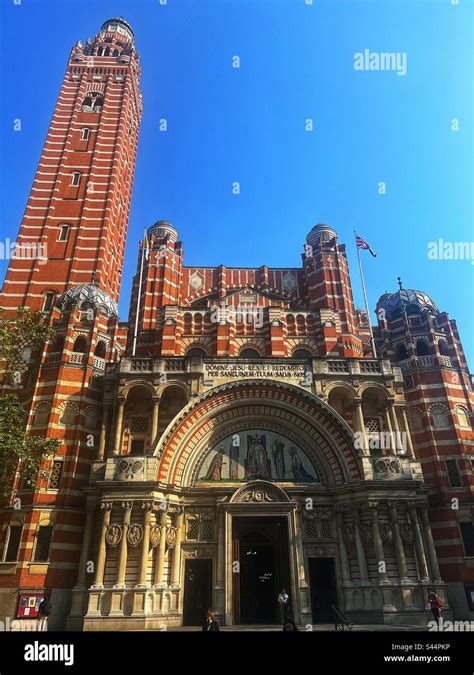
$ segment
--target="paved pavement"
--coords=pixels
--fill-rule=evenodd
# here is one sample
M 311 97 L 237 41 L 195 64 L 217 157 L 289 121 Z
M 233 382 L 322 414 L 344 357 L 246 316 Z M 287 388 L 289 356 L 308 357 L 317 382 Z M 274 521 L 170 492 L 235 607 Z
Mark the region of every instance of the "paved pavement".
M 426 632 L 429 628 L 425 626 L 399 625 L 392 626 L 376 624 L 374 625 L 354 625 L 351 632 L 360 632 L 391 631 L 402 632 L 411 631 Z M 240 625 L 236 626 L 224 626 L 219 629 L 223 632 L 253 632 L 257 631 L 266 632 L 281 632 L 283 628 L 279 625 Z M 334 624 L 317 624 L 312 626 L 312 632 L 334 632 L 335 628 Z M 202 630 L 199 626 L 187 626 L 185 627 L 167 628 L 171 632 L 198 632 Z M 297 627 L 302 632 L 309 632 L 308 627 L 303 624 Z

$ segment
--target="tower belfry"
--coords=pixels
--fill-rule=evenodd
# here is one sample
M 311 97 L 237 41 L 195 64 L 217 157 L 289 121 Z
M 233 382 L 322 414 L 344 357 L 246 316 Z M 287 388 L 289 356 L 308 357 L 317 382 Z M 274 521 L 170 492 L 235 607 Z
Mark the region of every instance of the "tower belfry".
M 12 259 L 4 283 L 1 303 L 6 309 L 26 305 L 35 309 L 50 310 L 55 300 L 72 286 L 95 283 L 117 302 L 121 280 L 142 104 L 139 59 L 131 26 L 122 18 L 113 18 L 104 23 L 95 38 L 84 45 L 79 40 L 71 51 L 63 80 L 17 238 L 20 253 Z M 41 250 L 47 264 L 31 255 L 22 257 L 21 250 L 28 245 L 28 250 Z

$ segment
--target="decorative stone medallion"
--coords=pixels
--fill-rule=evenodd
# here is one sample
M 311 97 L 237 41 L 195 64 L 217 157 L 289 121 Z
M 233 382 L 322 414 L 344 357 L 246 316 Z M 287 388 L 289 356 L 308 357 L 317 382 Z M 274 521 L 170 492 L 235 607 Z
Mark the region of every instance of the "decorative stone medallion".
M 112 524 L 107 528 L 106 535 L 106 541 L 110 546 L 114 547 L 118 545 L 121 540 L 122 536 L 122 527 L 118 524 Z
M 143 537 L 143 529 L 141 525 L 137 524 L 133 524 L 129 526 L 127 534 L 127 540 L 129 544 L 133 547 L 138 546 L 141 541 Z
M 153 525 L 150 530 L 150 542 L 152 547 L 154 548 L 158 546 L 160 542 L 161 538 L 161 527 L 158 525 Z

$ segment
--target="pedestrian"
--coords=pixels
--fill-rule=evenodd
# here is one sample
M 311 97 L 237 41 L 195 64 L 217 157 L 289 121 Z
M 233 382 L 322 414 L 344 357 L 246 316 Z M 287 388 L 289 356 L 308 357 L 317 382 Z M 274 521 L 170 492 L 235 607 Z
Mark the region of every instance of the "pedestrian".
M 38 618 L 37 631 L 46 632 L 47 630 L 47 624 L 48 618 L 51 613 L 52 609 L 52 605 L 50 599 L 50 591 L 45 591 L 44 597 L 39 606 L 37 618 Z
M 428 600 L 432 614 L 438 625 L 439 621 L 442 605 L 443 607 L 443 602 L 436 593 L 436 592 L 429 588 L 428 593 Z
M 282 589 L 278 597 L 278 603 L 280 610 L 280 619 L 282 624 L 284 624 L 287 617 L 289 613 L 289 597 L 287 593 L 285 588 Z
M 295 623 L 292 618 L 287 618 L 283 626 L 283 632 L 298 632 L 298 629 Z
M 202 632 L 220 632 L 219 624 L 215 617 L 216 616 L 215 612 L 213 608 L 209 608 L 207 614 L 206 620 L 202 628 Z

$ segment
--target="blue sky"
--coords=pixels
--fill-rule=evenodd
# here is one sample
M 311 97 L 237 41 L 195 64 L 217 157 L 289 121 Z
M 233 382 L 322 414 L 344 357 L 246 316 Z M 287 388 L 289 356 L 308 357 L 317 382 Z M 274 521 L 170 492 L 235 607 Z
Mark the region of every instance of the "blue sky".
M 298 266 L 305 236 L 315 222 L 327 222 L 339 232 L 339 241 L 347 243 L 356 304 L 363 306 L 352 233 L 355 227 L 378 253 L 376 260 L 364 253 L 367 288 L 371 308 L 383 292 L 397 289 L 396 278 L 401 274 L 405 286 L 424 290 L 457 321 L 471 365 L 474 357 L 472 300 L 474 267 L 469 260 L 428 260 L 428 244 L 441 238 L 454 242 L 473 240 L 474 190 L 473 118 L 474 2 L 465 0 L 454 6 L 450 0 L 315 0 L 311 6 L 304 0 L 171 0 L 164 6 L 157 0 L 64 0 L 60 2 L 22 0 L 21 6 L 5 0 L 1 4 L 1 74 L 0 105 L 2 136 L 0 202 L 3 238 L 16 236 L 72 44 L 95 34 L 107 17 L 122 15 L 132 24 L 141 56 L 144 105 L 120 306 L 122 320 L 127 318 L 131 279 L 136 267 L 137 247 L 144 228 L 160 218 L 172 221 L 184 242 L 185 264 L 241 266 Z M 407 74 L 354 70 L 354 53 L 366 50 L 407 54 Z M 22 119 L 22 132 L 13 132 L 13 118 Z M 241 183 L 241 195 L 232 194 L 232 181 Z M 168 132 L 158 130 L 161 118 L 167 118 Z M 314 132 L 304 131 L 307 118 L 313 119 Z M 240 69 L 232 68 L 232 57 L 240 56 Z M 386 195 L 378 194 L 380 181 L 386 182 Z M 452 131 L 452 119 L 459 119 L 459 131 Z M 0 261 L 1 279 L 7 263 Z

